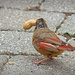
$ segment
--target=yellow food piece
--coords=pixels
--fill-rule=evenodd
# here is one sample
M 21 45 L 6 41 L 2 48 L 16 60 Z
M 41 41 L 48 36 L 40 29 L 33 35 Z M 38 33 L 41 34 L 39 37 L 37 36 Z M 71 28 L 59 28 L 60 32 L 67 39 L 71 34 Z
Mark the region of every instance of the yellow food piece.
M 61 33 L 58 32 L 54 34 L 58 35 Z
M 14 65 L 14 62 L 9 62 L 9 65 Z
M 23 24 L 23 28 L 26 30 L 31 28 L 31 27 L 36 25 L 36 20 L 35 19 L 31 19 L 27 21 Z

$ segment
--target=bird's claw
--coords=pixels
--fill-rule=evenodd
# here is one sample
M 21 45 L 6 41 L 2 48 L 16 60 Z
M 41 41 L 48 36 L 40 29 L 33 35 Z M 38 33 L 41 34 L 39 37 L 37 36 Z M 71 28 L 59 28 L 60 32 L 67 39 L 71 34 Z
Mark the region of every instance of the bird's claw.
M 38 64 L 45 65 L 46 65 L 46 63 L 38 62 L 32 62 L 35 64 L 40 65 Z

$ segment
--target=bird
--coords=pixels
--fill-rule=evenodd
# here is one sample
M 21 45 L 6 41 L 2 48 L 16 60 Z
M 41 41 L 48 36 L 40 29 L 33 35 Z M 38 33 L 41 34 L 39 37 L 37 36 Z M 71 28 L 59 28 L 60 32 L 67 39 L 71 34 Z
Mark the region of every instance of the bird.
M 71 51 L 75 50 L 75 47 L 72 46 L 68 44 L 67 46 L 66 43 L 59 39 L 55 33 L 56 32 L 51 31 L 48 27 L 45 20 L 42 18 L 40 18 L 36 20 L 36 24 L 32 38 L 32 43 L 34 47 L 37 51 L 38 52 L 43 55 L 46 56 L 45 58 L 37 62 L 32 62 L 35 64 L 47 64 L 42 62 L 46 61 L 44 60 L 50 59 L 54 59 L 54 57 L 56 57 L 65 51 Z

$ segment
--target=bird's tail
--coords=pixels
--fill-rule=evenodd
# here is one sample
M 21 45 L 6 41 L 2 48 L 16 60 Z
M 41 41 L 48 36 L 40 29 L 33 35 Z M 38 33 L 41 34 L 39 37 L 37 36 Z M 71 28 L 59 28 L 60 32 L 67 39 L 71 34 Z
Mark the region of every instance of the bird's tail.
M 69 46 L 60 46 L 56 49 L 63 50 L 71 51 L 75 50 L 75 47 Z

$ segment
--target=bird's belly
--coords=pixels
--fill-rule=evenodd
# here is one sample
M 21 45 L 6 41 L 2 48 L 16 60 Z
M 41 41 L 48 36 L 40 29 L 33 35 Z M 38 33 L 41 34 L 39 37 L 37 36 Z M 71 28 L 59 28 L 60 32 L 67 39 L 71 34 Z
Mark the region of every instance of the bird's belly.
M 40 50 L 36 50 L 41 54 L 46 55 L 51 55 L 49 56 L 56 57 L 58 55 L 59 55 L 65 51 L 61 51 L 55 52 L 45 50 L 39 49 Z

